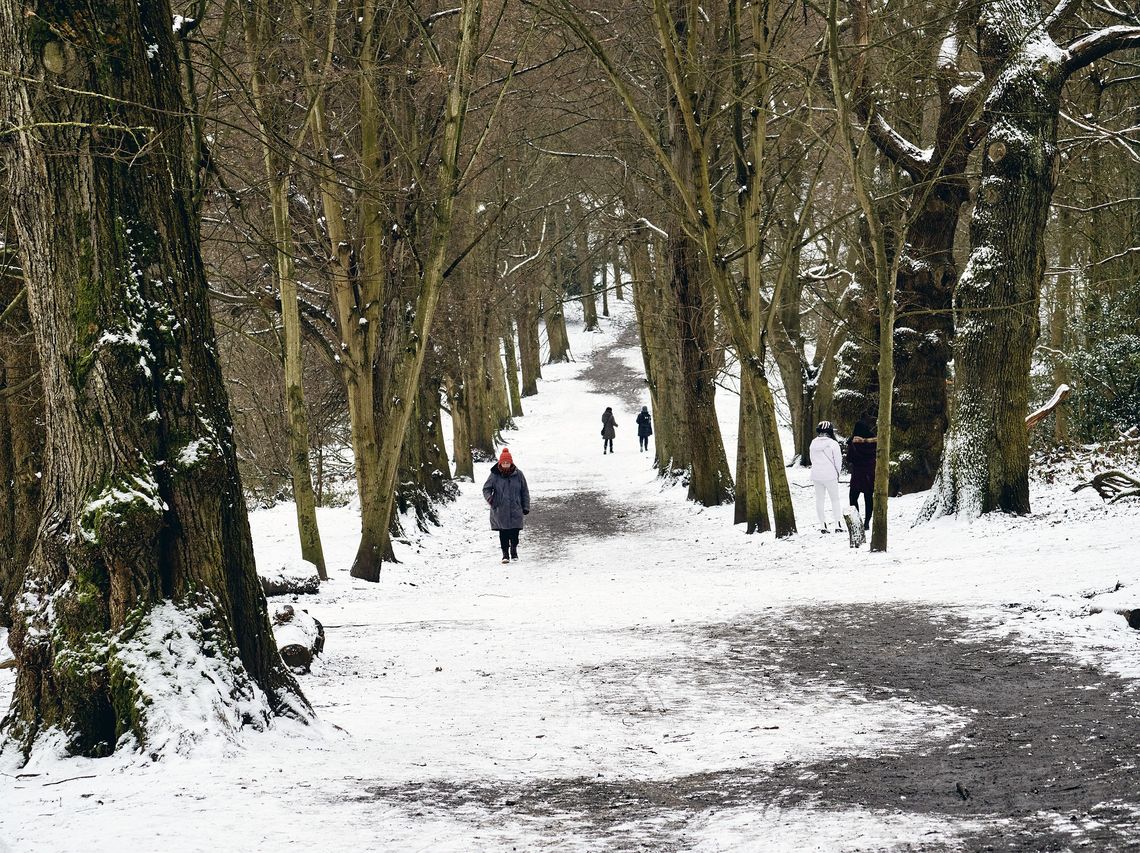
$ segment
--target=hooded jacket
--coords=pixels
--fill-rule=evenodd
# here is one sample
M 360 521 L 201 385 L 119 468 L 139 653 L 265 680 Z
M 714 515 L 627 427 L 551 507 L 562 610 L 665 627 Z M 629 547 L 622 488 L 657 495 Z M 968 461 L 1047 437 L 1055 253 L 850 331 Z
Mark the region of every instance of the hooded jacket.
M 639 438 L 646 438 L 653 434 L 651 416 L 647 409 L 643 407 L 642 411 L 637 415 L 636 420 L 638 427 L 638 434 Z

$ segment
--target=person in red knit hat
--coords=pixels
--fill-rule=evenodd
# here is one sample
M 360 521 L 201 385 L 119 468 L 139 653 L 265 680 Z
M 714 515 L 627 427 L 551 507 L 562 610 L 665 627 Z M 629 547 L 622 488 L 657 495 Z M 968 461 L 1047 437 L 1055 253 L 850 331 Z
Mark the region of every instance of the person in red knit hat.
M 520 532 L 524 524 L 524 516 L 530 512 L 530 496 L 526 479 L 522 472 L 515 466 L 509 448 L 503 448 L 498 461 L 492 468 L 489 476 L 483 487 L 483 495 L 490 507 L 490 528 L 499 532 L 503 564 L 518 559 L 518 548 Z

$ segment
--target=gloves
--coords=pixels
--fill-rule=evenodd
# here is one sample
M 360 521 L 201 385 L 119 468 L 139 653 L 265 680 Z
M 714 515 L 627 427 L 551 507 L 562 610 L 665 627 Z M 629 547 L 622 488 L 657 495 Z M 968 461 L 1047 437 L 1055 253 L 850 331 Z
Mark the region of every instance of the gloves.
M 524 509 L 523 512 L 524 516 L 529 514 L 530 509 Z

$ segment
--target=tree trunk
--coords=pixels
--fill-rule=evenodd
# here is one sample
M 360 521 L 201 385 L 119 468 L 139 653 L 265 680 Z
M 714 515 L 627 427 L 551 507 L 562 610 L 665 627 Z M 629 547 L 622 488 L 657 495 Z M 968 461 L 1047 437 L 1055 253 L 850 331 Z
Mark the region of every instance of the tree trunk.
M 228 400 L 216 355 L 208 292 L 187 191 L 184 116 L 169 4 L 110 0 L 42 5 L 33 19 L 11 0 L 0 4 L 0 60 L 8 72 L 1 85 L 16 128 L 9 156 L 21 257 L 44 384 L 48 451 L 44 479 L 44 512 L 10 639 L 19 668 L 7 733 L 25 752 L 48 730 L 64 731 L 71 751 L 91 756 L 109 754 L 125 733 L 158 750 L 176 740 L 149 703 L 183 691 L 168 681 L 181 658 L 142 664 L 139 649 L 161 657 L 187 644 L 213 673 L 200 687 L 228 717 L 228 727 L 265 724 L 270 713 L 309 714 L 300 690 L 278 656 L 257 576 L 232 437 Z M 61 84 L 47 100 L 30 81 L 46 77 Z M 146 638 L 155 633 L 175 639 L 153 646 Z
M 473 458 L 469 434 L 469 416 L 465 385 L 462 379 L 457 381 L 447 376 L 445 381 L 451 412 L 455 474 L 456 479 L 474 480 Z
M 484 333 L 482 312 L 474 311 L 472 318 L 472 338 L 469 344 L 470 348 L 464 353 L 463 374 L 463 385 L 465 393 L 468 437 L 471 449 L 479 462 L 493 457 L 495 450 L 495 430 L 489 397 L 489 383 L 487 375 L 488 358 L 485 351 L 486 337 Z
M 1029 513 L 1029 448 L 1025 418 L 1029 408 L 1029 369 L 1039 330 L 1038 304 L 1045 259 L 1043 237 L 1059 164 L 1056 131 L 1063 74 L 1062 53 L 1040 26 L 1040 7 L 1029 0 L 1001 2 L 1001 14 L 983 14 L 979 23 L 979 52 L 984 74 L 992 84 L 981 121 L 988 130 L 983 149 L 982 177 L 971 225 L 971 253 L 954 295 L 957 317 L 953 416 L 943 462 L 931 495 L 923 509 L 923 516 L 962 514 L 972 517 L 997 510 L 1020 514 Z
M 277 247 L 278 279 L 283 327 L 284 371 L 286 420 L 289 437 L 289 458 L 302 558 L 314 564 L 322 581 L 328 579 L 316 512 L 316 502 L 312 484 L 309 453 L 309 431 L 304 399 L 300 318 L 296 280 L 294 276 L 288 215 L 288 201 L 284 177 L 281 181 L 270 179 Z
M 523 417 L 519 381 L 518 364 L 516 353 L 514 334 L 511 322 L 507 319 L 505 331 L 502 336 L 502 341 L 506 362 L 506 378 L 509 395 L 511 417 Z
M 611 256 L 613 268 L 614 294 L 616 299 L 620 301 L 624 301 L 624 286 L 622 274 L 621 255 L 619 247 L 614 245 Z
M 769 531 L 771 527 L 767 504 L 764 449 L 761 434 L 761 428 L 751 372 L 742 370 L 740 380 L 741 384 L 736 479 L 736 499 L 734 524 L 746 524 L 746 534 Z
M 679 324 L 675 303 L 665 297 L 659 278 L 655 273 L 648 249 L 647 230 L 626 239 L 626 246 L 633 278 L 631 284 L 646 377 L 653 409 L 655 461 L 659 476 L 672 477 L 688 468 L 690 446 L 684 409 L 685 395 L 679 390 L 685 382 L 681 373 L 678 330 Z
M 396 504 L 399 514 L 414 510 L 419 529 L 426 531 L 429 524 L 439 525 L 438 504 L 454 498 L 456 490 L 450 479 L 450 469 L 442 443 L 440 429 L 439 378 L 425 373 L 420 386 L 403 445 Z M 400 515 L 393 517 L 393 536 L 398 526 Z
M 543 293 L 543 314 L 548 341 L 549 351 L 547 363 L 567 362 L 571 360 L 568 336 L 563 310 L 562 301 L 564 293 L 560 273 L 560 264 L 555 256 L 545 267 L 545 289 Z
M 1072 384 L 1066 359 L 1069 344 L 1067 331 L 1073 320 L 1072 304 L 1073 226 L 1071 212 L 1063 207 L 1058 213 L 1059 265 L 1061 271 L 1054 281 L 1049 324 L 1049 340 L 1051 351 L 1053 387 Z M 1070 442 L 1068 408 L 1062 406 L 1054 410 L 1054 443 L 1066 447 Z
M 595 331 L 599 329 L 593 269 L 593 259 L 590 251 L 588 222 L 582 204 L 576 195 L 570 198 L 570 209 L 574 224 L 574 235 L 575 257 L 573 267 L 573 278 L 577 281 L 583 310 L 584 331 Z
M 487 373 L 493 426 L 496 433 L 510 426 L 511 409 L 504 366 L 503 354 L 501 350 L 501 337 L 496 330 L 500 324 L 497 316 L 488 315 L 486 325 L 486 345 Z
M 602 315 L 608 318 L 610 316 L 609 301 L 609 264 L 606 260 L 608 252 L 603 251 L 602 256 L 604 260 L 601 267 Z
M 537 284 L 529 278 L 520 291 L 520 306 L 518 314 L 519 352 L 521 367 L 521 397 L 533 396 L 538 393 L 537 381 L 541 376 L 541 366 L 540 343 L 538 331 L 538 312 Z
M 697 258 L 697 247 L 678 225 L 670 229 L 666 247 L 671 294 L 679 308 L 681 360 L 681 375 L 686 379 L 680 384 L 684 400 L 688 436 L 701 438 L 691 442 L 689 449 L 690 469 L 688 498 L 708 507 L 722 504 L 734 499 L 733 484 L 727 461 L 715 408 L 715 383 L 717 372 L 714 357 L 712 306 L 706 304 L 700 278 L 702 271 Z

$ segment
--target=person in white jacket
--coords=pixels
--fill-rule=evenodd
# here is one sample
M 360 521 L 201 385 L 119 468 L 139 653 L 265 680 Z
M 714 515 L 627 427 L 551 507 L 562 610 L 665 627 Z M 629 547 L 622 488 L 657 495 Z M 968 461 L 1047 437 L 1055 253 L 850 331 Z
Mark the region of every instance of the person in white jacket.
M 842 450 L 835 436 L 832 424 L 828 421 L 821 421 L 816 427 L 816 437 L 812 442 L 809 449 L 811 464 L 811 478 L 814 484 L 817 514 L 822 532 L 826 533 L 829 529 L 825 515 L 824 504 L 825 491 L 830 498 L 834 519 L 838 532 L 842 531 L 842 512 L 839 495 L 839 477 L 842 466 Z

